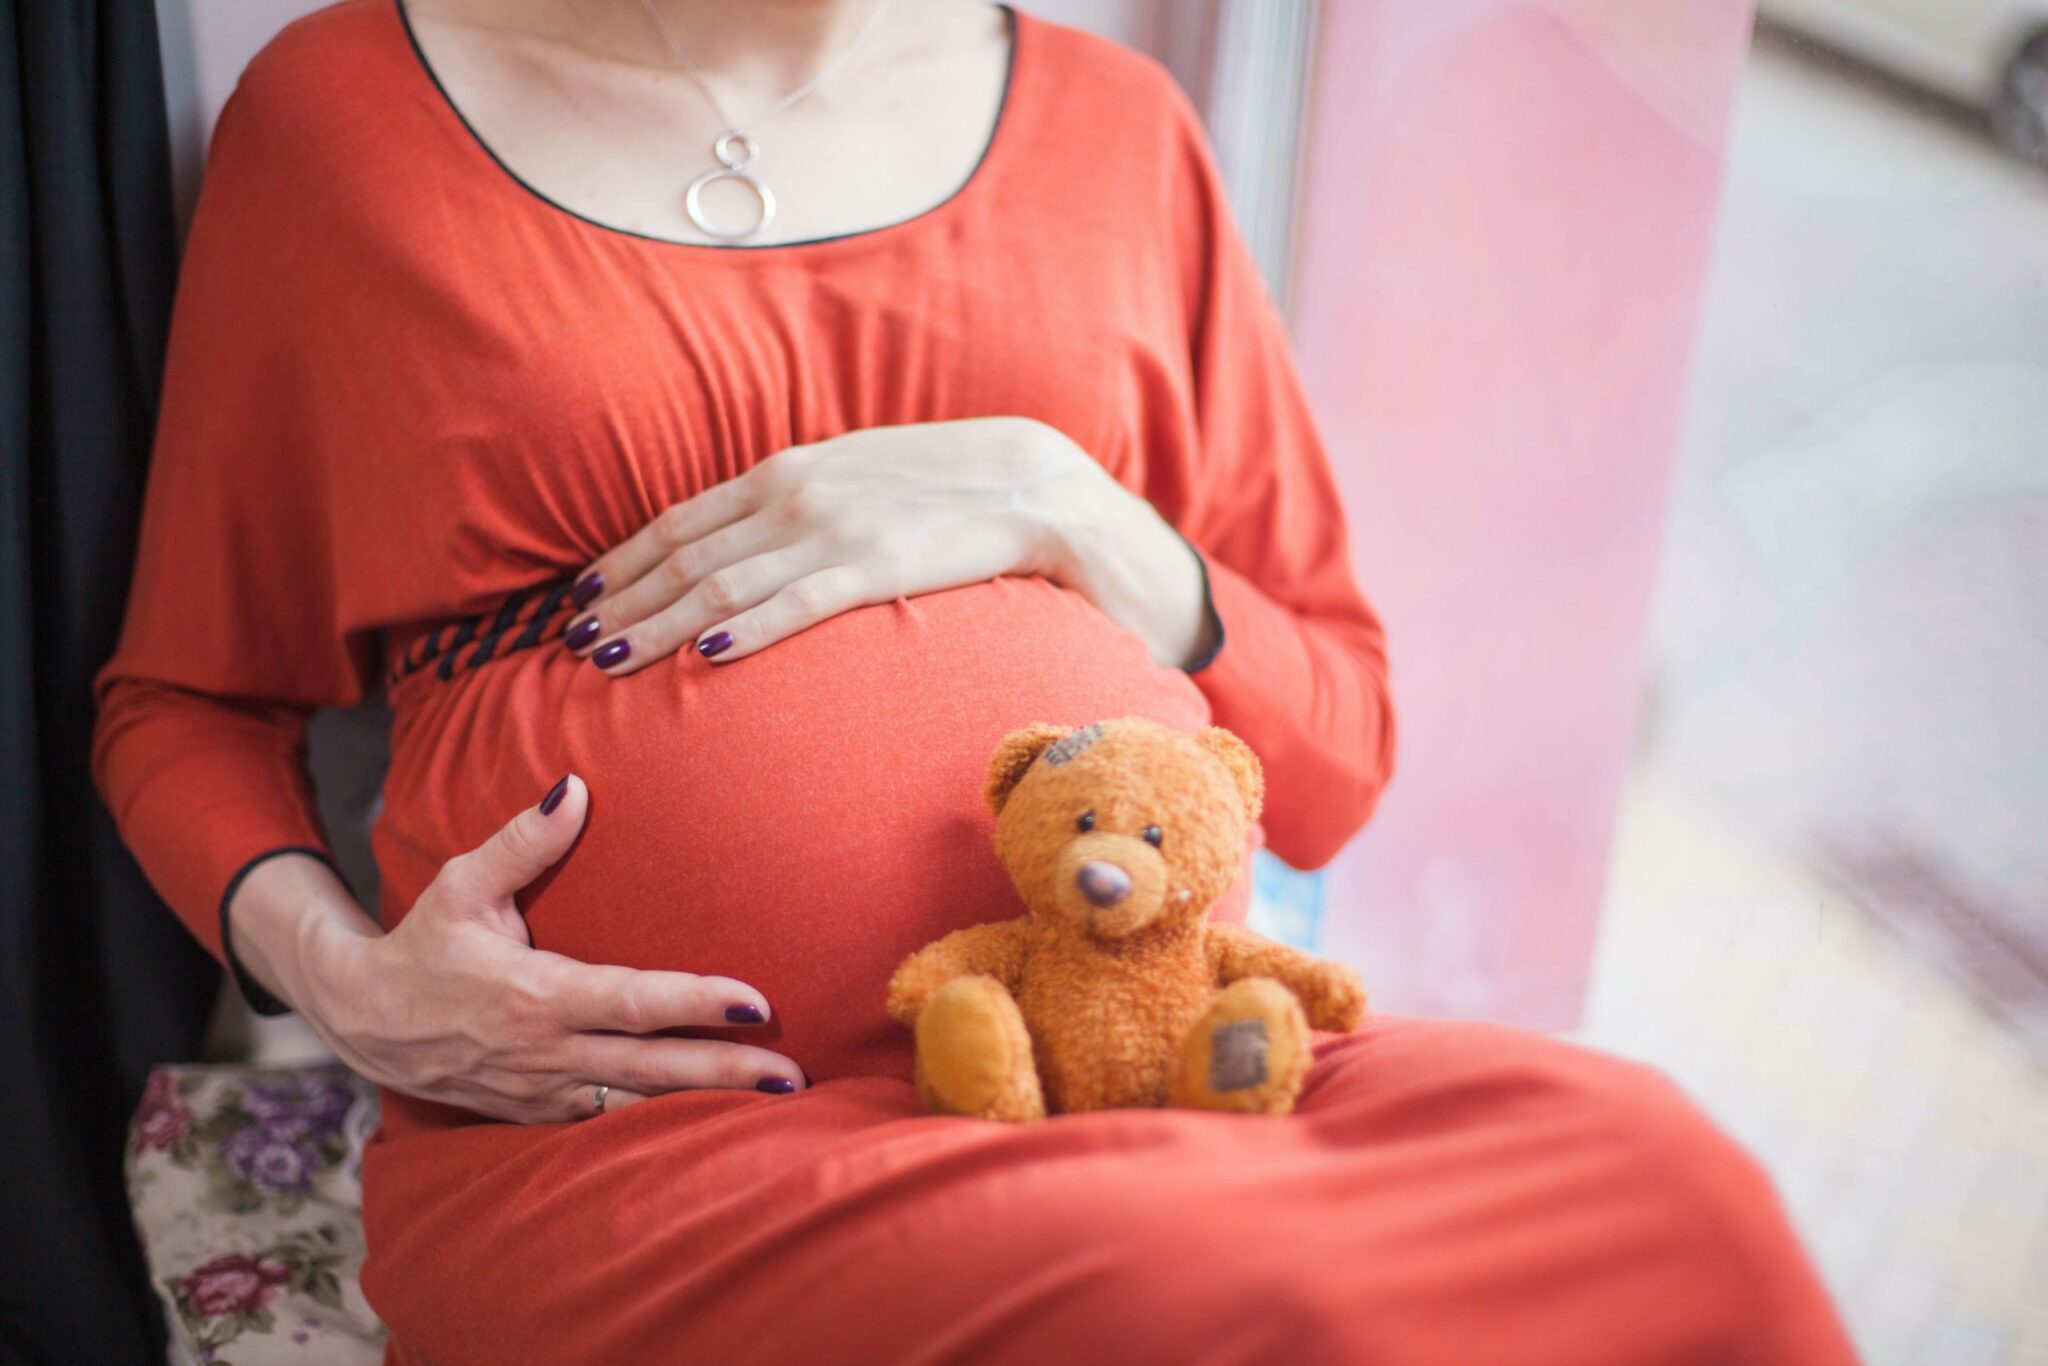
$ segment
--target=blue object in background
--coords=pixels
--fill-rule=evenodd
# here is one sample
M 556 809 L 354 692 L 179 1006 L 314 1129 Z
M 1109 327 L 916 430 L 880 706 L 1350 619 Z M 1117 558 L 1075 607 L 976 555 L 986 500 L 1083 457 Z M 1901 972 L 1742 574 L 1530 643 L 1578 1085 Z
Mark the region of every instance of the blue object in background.
M 1276 940 L 1310 952 L 1317 952 L 1320 939 L 1324 896 L 1324 873 L 1297 871 L 1262 846 L 1253 853 L 1253 889 L 1247 917 L 1249 927 Z

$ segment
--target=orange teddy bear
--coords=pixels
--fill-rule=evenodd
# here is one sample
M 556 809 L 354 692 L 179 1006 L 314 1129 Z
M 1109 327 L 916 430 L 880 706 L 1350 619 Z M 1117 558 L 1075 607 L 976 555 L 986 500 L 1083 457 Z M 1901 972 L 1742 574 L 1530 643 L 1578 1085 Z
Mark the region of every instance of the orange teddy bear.
M 1107 1107 L 1160 1105 L 1279 1114 L 1291 1111 L 1309 1064 L 1310 1025 L 1333 1031 L 1357 1026 L 1365 996 L 1351 972 L 1240 927 L 1206 923 L 1209 910 L 1234 883 L 1264 792 L 1259 760 L 1240 738 L 1217 726 L 1187 734 L 1137 717 L 1072 728 L 1038 724 L 1005 736 L 992 761 L 984 796 L 996 816 L 995 848 L 1030 912 L 1025 917 L 956 930 L 910 956 L 892 976 L 887 997 L 890 1016 L 916 1031 L 916 1083 L 930 1110 L 1016 1122 Z

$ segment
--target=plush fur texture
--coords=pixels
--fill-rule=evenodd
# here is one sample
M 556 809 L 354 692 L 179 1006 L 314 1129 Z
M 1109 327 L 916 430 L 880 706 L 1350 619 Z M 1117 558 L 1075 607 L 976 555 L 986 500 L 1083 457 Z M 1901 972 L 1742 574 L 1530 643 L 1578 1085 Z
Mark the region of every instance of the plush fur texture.
M 991 762 L 984 796 L 997 818 L 995 848 L 1030 912 L 1023 918 L 957 930 L 907 958 L 889 983 L 888 1010 L 917 1034 L 917 1086 L 931 1110 L 1024 1123 L 1054 1113 L 1157 1104 L 1270 1114 L 1290 1111 L 1308 1066 L 1310 1027 L 1342 1031 L 1357 1027 L 1366 997 L 1351 972 L 1238 927 L 1207 924 L 1208 911 L 1233 884 L 1264 793 L 1259 760 L 1242 740 L 1218 726 L 1187 734 L 1141 718 L 1121 718 L 1075 728 L 1038 724 L 1005 736 Z

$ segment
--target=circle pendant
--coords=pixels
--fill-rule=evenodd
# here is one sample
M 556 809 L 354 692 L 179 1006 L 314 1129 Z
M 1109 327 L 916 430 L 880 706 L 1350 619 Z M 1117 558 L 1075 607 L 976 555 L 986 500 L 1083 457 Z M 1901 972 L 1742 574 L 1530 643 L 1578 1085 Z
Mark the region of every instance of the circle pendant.
M 746 238 L 766 228 L 774 218 L 776 207 L 773 194 L 767 187 L 741 169 L 722 167 L 705 172 L 690 184 L 684 197 L 685 212 L 694 225 L 708 236 L 722 240 L 734 240 Z M 714 225 L 703 212 L 701 198 L 703 190 L 712 183 L 728 179 L 738 181 L 754 194 L 759 207 L 758 217 L 750 224 L 737 229 L 723 229 Z
M 772 192 L 743 169 L 756 156 L 757 148 L 749 137 L 735 130 L 721 135 L 714 144 L 714 154 L 722 165 L 697 177 L 687 188 L 684 204 L 686 214 L 700 231 L 718 240 L 736 240 L 751 236 L 764 229 L 772 222 L 775 212 L 775 202 Z M 735 230 L 719 229 L 711 223 L 702 208 L 702 191 L 710 185 L 725 179 L 737 180 L 753 193 L 759 206 L 758 216 L 752 224 Z

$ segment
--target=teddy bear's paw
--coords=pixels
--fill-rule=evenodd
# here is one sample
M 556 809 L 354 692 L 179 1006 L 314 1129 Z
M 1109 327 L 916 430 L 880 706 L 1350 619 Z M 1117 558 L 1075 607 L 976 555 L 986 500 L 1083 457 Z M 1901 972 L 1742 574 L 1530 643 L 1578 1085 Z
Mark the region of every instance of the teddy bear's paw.
M 1355 974 L 1340 964 L 1325 961 L 1318 963 L 1316 975 L 1306 990 L 1312 993 L 1306 1003 L 1314 1027 L 1339 1032 L 1347 1032 L 1358 1028 L 1366 1009 L 1367 995 Z
M 951 979 L 932 993 L 916 1021 L 917 1086 L 929 1109 L 937 1112 L 1021 1123 L 1045 1117 L 1045 1106 L 1027 1029 L 1014 997 L 993 977 L 975 975 Z
M 1308 1069 L 1311 1041 L 1306 1017 L 1295 995 L 1275 979 L 1245 978 L 1218 992 L 1187 1034 L 1174 1075 L 1168 1103 L 1180 1107 L 1236 1112 L 1283 1114 L 1291 1111 Z

